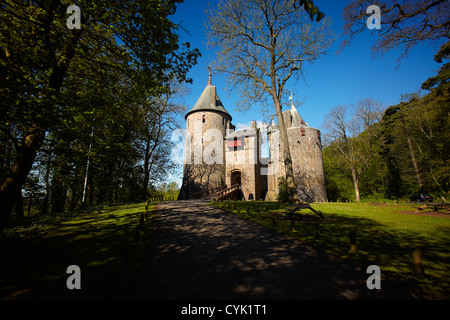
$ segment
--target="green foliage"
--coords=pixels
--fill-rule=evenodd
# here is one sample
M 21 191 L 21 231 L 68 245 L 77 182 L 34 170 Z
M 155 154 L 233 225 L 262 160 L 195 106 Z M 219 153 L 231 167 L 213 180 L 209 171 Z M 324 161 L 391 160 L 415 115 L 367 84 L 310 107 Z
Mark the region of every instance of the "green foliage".
M 450 107 L 448 102 L 449 94 L 449 84 L 445 84 L 440 87 L 445 90 L 434 89 L 427 95 L 422 98 L 405 102 L 387 109 L 383 119 L 383 157 L 389 165 L 389 172 L 393 178 L 389 188 L 399 196 L 412 194 L 420 189 L 440 195 L 446 195 L 448 191 L 450 159 L 449 152 L 449 141 L 450 137 L 447 129 L 450 125 L 448 114 Z
M 332 148 L 325 148 L 323 151 L 324 171 L 325 179 L 325 184 L 327 193 L 328 201 L 344 201 L 354 201 L 355 199 L 354 188 L 352 182 L 351 173 L 340 160 L 338 156 L 333 152 Z
M 150 179 L 141 166 L 144 156 L 142 141 L 167 141 L 168 129 L 165 121 L 147 123 L 143 115 L 157 112 L 157 98 L 172 92 L 172 83 L 188 83 L 193 81 L 186 74 L 200 55 L 199 50 L 190 48 L 189 43 L 180 44 L 177 32 L 179 27 L 170 20 L 181 0 L 154 0 L 122 1 L 77 1 L 82 13 L 81 30 L 69 30 L 66 25 L 68 1 L 8 1 L 0 6 L 0 48 L 0 62 L 2 106 L 0 110 L 0 185 L 0 231 L 8 219 L 17 198 L 17 192 L 23 186 L 28 175 L 40 172 L 41 181 L 26 184 L 25 195 L 36 194 L 34 201 L 40 211 L 59 211 L 79 205 L 85 189 L 89 204 L 132 201 L 142 197 L 143 181 Z M 155 155 L 159 153 L 167 157 L 147 158 L 150 163 L 164 164 L 152 182 L 157 182 L 171 167 L 166 150 L 157 149 Z M 32 185 L 38 183 L 45 191 L 44 197 L 33 191 Z M 160 135 L 149 138 L 147 132 L 149 127 L 158 129 Z M 178 107 L 163 112 L 163 117 L 172 118 Z M 15 164 L 18 171 L 10 175 Z
M 450 85 L 445 72 L 441 69 L 438 74 L 440 80 L 435 83 L 436 87 L 430 87 L 430 93 L 421 96 L 418 92 L 400 95 L 402 102 L 397 105 L 388 107 L 384 112 L 381 120 L 368 127 L 357 135 L 349 135 L 332 137 L 323 152 L 327 193 L 330 200 L 346 200 L 353 201 L 351 181 L 355 181 L 349 163 L 360 164 L 359 167 L 355 165 L 360 193 L 362 200 L 392 199 L 408 199 L 411 195 L 419 190 L 429 192 L 438 200 L 442 197 L 449 199 L 450 161 L 450 120 L 449 116 L 450 108 Z M 444 46 L 436 56 L 439 60 L 447 57 L 448 46 Z M 339 128 L 346 128 L 344 121 Z M 369 135 L 376 139 L 368 139 Z
M 426 80 L 422 85 L 422 89 L 426 89 L 430 90 L 436 87 L 440 89 L 440 86 L 448 82 L 450 78 L 450 62 L 448 62 L 442 66 L 438 72 L 437 75 Z M 434 60 L 439 63 L 443 63 L 443 60 L 448 60 L 450 56 L 450 41 L 441 46 L 440 50 L 435 54 Z
M 172 199 L 177 200 L 180 189 L 178 185 L 175 181 L 170 181 L 172 182 L 164 182 L 159 185 L 156 187 L 151 189 L 149 193 L 149 197 L 151 198 L 153 197 L 167 199 Z
M 285 177 L 280 177 L 278 180 L 278 191 L 277 200 L 283 203 L 292 203 L 294 198 L 293 197 L 293 193 L 294 191 L 288 188 L 288 185 Z
M 286 203 L 289 202 L 289 195 L 287 183 L 285 178 L 284 177 L 280 177 L 278 183 L 278 192 L 277 199 L 278 201 Z

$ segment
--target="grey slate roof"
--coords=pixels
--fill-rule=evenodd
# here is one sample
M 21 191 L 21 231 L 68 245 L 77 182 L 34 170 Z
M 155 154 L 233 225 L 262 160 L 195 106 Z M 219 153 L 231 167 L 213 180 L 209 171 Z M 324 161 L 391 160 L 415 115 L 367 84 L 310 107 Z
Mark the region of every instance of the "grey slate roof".
M 258 132 L 255 128 L 249 128 L 247 129 L 241 129 L 234 131 L 226 136 L 226 139 L 230 139 L 243 137 L 252 136 L 256 135 Z
M 229 116 L 230 122 L 232 118 L 230 114 L 227 112 L 218 96 L 216 90 L 215 99 L 215 106 L 212 99 L 213 93 L 213 89 L 215 86 L 208 85 L 204 90 L 192 109 L 186 114 L 185 119 L 190 114 L 197 111 L 214 111 L 223 113 Z

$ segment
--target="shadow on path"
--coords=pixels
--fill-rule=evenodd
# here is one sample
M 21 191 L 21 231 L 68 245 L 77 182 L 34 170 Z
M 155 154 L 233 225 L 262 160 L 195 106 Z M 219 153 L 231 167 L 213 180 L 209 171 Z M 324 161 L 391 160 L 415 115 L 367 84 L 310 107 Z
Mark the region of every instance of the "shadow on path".
M 424 298 L 416 285 L 403 283 L 392 278 L 385 272 L 381 271 L 381 290 L 369 290 L 366 285 L 366 280 L 370 275 L 366 273 L 367 266 L 362 268 L 321 253 L 300 241 L 208 205 L 205 201 L 197 200 L 165 202 L 157 206 L 155 223 L 156 229 L 152 235 L 146 274 L 143 278 L 140 299 L 151 299 L 189 300 L 196 299 L 391 299 L 419 299 Z

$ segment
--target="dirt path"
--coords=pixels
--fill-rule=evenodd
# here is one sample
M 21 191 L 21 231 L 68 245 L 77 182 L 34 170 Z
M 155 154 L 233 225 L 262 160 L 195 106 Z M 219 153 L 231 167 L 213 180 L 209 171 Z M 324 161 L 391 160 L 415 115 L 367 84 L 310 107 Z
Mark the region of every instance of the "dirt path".
M 368 290 L 366 280 L 370 275 L 366 273 L 367 266 L 358 267 L 320 253 L 297 240 L 280 234 L 274 231 L 210 206 L 205 201 L 175 201 L 161 203 L 156 210 L 156 229 L 152 236 L 147 269 L 142 282 L 141 298 L 146 299 L 327 299 L 410 299 L 423 298 L 418 288 L 394 280 L 385 272 L 381 271 L 381 289 Z

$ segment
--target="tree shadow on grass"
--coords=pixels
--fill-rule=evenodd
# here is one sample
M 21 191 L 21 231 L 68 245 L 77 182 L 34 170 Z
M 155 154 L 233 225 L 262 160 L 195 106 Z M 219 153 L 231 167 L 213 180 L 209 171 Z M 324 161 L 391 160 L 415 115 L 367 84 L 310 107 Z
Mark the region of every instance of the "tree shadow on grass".
M 405 282 L 418 283 L 427 291 L 432 291 L 434 296 L 448 299 L 450 295 L 450 283 L 448 279 L 448 267 L 450 263 L 450 256 L 448 252 L 450 241 L 448 234 L 448 227 L 437 227 L 433 236 L 423 236 L 419 233 L 412 230 L 400 230 L 391 228 L 372 219 L 361 217 L 350 217 L 337 214 L 326 213 L 326 220 L 320 220 L 320 238 L 316 239 L 314 235 L 317 222 L 307 221 L 298 222 L 296 226 L 296 232 L 290 234 L 307 242 L 319 250 L 331 254 L 350 260 L 364 267 L 371 265 L 378 265 L 383 273 L 391 277 L 399 279 Z M 426 277 L 422 278 L 416 276 L 413 271 L 411 253 L 418 248 L 422 254 Z M 351 230 L 355 231 L 357 251 L 356 253 L 350 253 L 350 239 L 349 235 Z M 286 224 L 283 231 L 289 230 Z
M 450 283 L 448 279 L 448 268 L 450 261 L 450 255 L 447 249 L 450 243 L 449 235 L 450 227 L 439 225 L 435 227 L 432 235 L 418 232 L 404 228 L 392 228 L 392 225 L 385 225 L 372 219 L 358 216 L 351 216 L 326 212 L 326 219 L 322 220 L 307 210 L 302 210 L 302 220 L 295 223 L 295 232 L 292 232 L 290 222 L 286 219 L 282 221 L 277 221 L 277 225 L 273 227 L 272 214 L 266 212 L 284 212 L 285 205 L 278 203 L 243 202 L 238 204 L 241 209 L 240 217 L 249 217 L 241 212 L 250 207 L 250 219 L 283 233 L 288 234 L 300 240 L 305 241 L 321 251 L 344 258 L 360 265 L 365 268 L 369 265 L 374 264 L 380 266 L 383 273 L 407 282 L 418 282 L 426 290 L 440 298 L 450 298 Z M 426 274 L 425 278 L 417 278 L 412 269 L 412 259 L 411 254 L 414 249 L 421 249 Z M 358 252 L 354 254 L 350 254 L 350 229 L 356 232 Z M 319 224 L 319 237 L 316 237 L 316 228 Z M 256 207 L 260 210 L 260 214 L 255 214 Z M 231 210 L 228 206 L 224 205 L 224 209 Z
M 147 244 L 146 233 L 151 226 L 144 227 L 144 231 L 138 232 L 139 218 L 142 212 L 134 208 L 133 213 L 121 213 L 117 216 L 113 210 L 99 214 L 85 215 L 36 230 L 35 234 L 28 235 L 25 231 L 24 236 L 13 238 L 1 244 L 2 259 L 0 263 L 0 298 L 5 299 L 85 299 L 128 298 L 132 297 L 134 288 L 130 286 L 136 284 L 136 268 L 142 261 L 140 249 Z M 69 276 L 66 271 L 69 265 L 77 265 L 81 268 L 82 290 L 69 290 L 66 285 L 66 281 Z
M 389 273 L 382 271 L 382 290 L 369 290 L 366 285 L 367 276 L 366 268 L 347 260 L 324 254 L 302 242 L 250 221 L 203 203 L 180 201 L 165 204 L 158 209 L 157 228 L 152 237 L 152 246 L 149 253 L 147 270 L 142 281 L 142 297 L 149 299 L 417 299 L 429 297 L 413 282 L 401 281 Z M 330 230 L 327 236 L 339 236 L 339 232 Z M 361 220 L 357 222 L 367 228 L 370 222 Z M 336 246 L 343 245 L 338 242 Z

